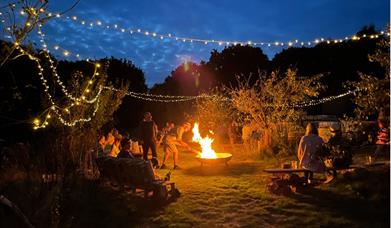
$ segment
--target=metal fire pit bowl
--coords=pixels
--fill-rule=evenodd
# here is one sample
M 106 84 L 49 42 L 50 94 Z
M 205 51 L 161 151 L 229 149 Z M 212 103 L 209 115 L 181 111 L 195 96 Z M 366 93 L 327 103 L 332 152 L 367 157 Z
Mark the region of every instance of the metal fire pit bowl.
M 216 153 L 217 158 L 201 158 L 201 156 L 199 155 L 196 156 L 196 158 L 201 164 L 201 166 L 206 165 L 210 165 L 221 164 L 225 163 L 227 165 L 228 161 L 230 161 L 232 157 L 232 154 L 228 153 Z

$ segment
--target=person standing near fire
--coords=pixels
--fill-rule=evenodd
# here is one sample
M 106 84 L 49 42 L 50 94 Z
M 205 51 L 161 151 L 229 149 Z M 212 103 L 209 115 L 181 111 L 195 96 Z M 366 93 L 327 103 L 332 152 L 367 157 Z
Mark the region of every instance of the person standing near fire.
M 152 157 L 151 161 L 154 167 L 158 166 L 157 154 L 156 150 L 157 136 L 157 126 L 155 122 L 153 121 L 152 116 L 150 112 L 146 112 L 143 119 L 140 124 L 140 138 L 142 143 L 143 155 L 143 159 L 147 161 L 148 159 L 148 153 L 150 148 L 152 153 Z
M 183 134 L 191 130 L 191 124 L 187 122 L 186 122 L 182 124 L 182 125 L 175 129 L 173 123 L 167 131 L 167 132 L 163 141 L 164 151 L 164 156 L 162 164 L 160 168 L 165 170 L 166 166 L 165 163 L 168 159 L 168 158 L 171 153 L 173 154 L 174 168 L 176 170 L 182 169 L 177 165 L 178 159 L 178 152 L 177 145 L 187 148 L 189 150 L 191 150 L 190 146 L 186 143 L 183 140 Z

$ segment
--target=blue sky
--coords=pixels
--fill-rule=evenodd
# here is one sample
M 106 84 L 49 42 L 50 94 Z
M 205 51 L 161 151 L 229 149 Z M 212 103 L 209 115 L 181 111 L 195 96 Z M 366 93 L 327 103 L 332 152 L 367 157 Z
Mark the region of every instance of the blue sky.
M 390 4 L 388 0 L 314 0 L 310 1 L 298 0 L 281 0 L 277 1 L 251 0 L 146 0 L 141 1 L 127 0 L 81 0 L 79 4 L 67 15 L 74 16 L 87 21 L 95 21 L 99 20 L 103 23 L 112 25 L 116 24 L 127 29 L 140 29 L 152 32 L 196 38 L 223 40 L 287 41 L 296 39 L 303 40 L 311 40 L 322 37 L 329 38 L 341 38 L 352 35 L 365 25 L 373 24 L 379 29 L 383 29 L 389 21 L 390 15 Z M 135 35 L 97 26 L 89 28 L 66 18 L 52 20 L 43 27 L 49 47 L 57 44 L 73 53 L 78 53 L 84 58 L 99 58 L 110 56 L 129 59 L 144 71 L 147 82 L 149 86 L 163 81 L 166 76 L 185 59 L 190 59 L 196 62 L 203 60 L 208 60 L 210 52 L 214 49 L 221 50 L 222 46 L 211 44 L 206 45 L 187 42 L 180 42 L 167 39 L 162 40 L 142 35 Z M 63 10 L 72 5 L 72 1 L 49 1 L 49 11 Z M 276 52 L 282 51 L 280 47 L 263 47 L 263 50 L 271 59 Z M 52 53 L 61 58 L 61 51 L 51 49 Z M 30 37 L 38 43 L 37 38 Z

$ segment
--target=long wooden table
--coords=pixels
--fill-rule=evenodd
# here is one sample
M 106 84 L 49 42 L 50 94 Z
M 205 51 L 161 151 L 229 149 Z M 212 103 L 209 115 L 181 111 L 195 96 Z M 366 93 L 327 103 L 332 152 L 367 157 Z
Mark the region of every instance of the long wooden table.
M 264 173 L 265 172 L 273 174 L 284 174 L 299 173 L 303 173 L 310 172 L 309 170 L 301 168 L 297 169 L 288 168 L 286 169 L 281 169 L 283 168 L 279 169 L 275 168 L 276 169 L 264 169 Z
M 341 169 L 331 169 L 332 173 L 332 175 L 327 177 L 326 181 L 323 182 L 323 184 L 326 184 L 331 182 L 337 175 L 337 170 L 357 169 L 358 168 L 372 168 L 390 164 L 390 162 L 388 161 L 381 161 L 383 162 L 378 161 L 380 162 L 375 162 L 368 164 L 355 164 L 351 165 L 347 168 Z M 264 172 L 278 176 L 280 176 L 280 178 L 283 178 L 283 175 L 287 175 L 295 173 L 302 173 L 307 176 L 306 173 L 310 172 L 311 171 L 306 169 L 300 168 L 296 169 L 288 168 L 274 168 L 270 169 L 265 169 L 263 170 Z
M 308 177 L 307 173 L 311 172 L 309 171 L 311 170 L 300 168 L 296 169 L 288 168 L 284 169 L 282 168 L 278 169 L 276 168 L 274 169 L 264 169 L 263 171 L 267 173 L 274 174 L 272 175 L 280 176 L 280 178 L 283 178 L 282 175 L 287 175 L 295 173 L 302 173 L 306 176 Z M 333 175 L 328 177 L 325 181 L 321 182 L 324 184 L 326 184 L 332 181 L 335 177 L 334 172 Z

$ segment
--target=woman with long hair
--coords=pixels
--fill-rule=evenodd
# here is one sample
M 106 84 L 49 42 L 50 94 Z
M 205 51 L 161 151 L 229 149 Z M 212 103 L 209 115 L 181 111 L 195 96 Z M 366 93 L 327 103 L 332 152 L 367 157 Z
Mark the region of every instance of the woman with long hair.
M 298 149 L 298 157 L 300 162 L 300 166 L 310 171 L 306 173 L 306 178 L 309 184 L 313 180 L 313 172 L 322 173 L 326 171 L 324 163 L 321 157 L 322 148 L 324 143 L 321 137 L 318 136 L 318 130 L 316 126 L 312 123 L 308 123 L 306 129 L 305 135 L 301 138 Z

